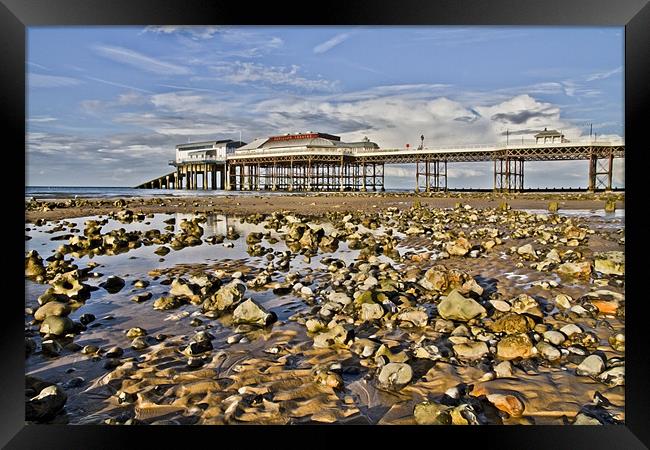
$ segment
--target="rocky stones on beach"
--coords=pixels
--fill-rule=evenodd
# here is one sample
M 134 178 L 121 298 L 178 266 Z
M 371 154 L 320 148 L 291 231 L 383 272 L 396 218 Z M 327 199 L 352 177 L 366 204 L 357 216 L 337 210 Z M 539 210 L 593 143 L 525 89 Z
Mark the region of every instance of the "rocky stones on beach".
M 485 342 L 468 342 L 464 343 L 453 345 L 453 349 L 455 353 L 459 358 L 468 359 L 476 359 L 480 358 L 490 352 L 487 345 Z
M 221 287 L 215 294 L 204 301 L 202 308 L 205 311 L 224 311 L 233 310 L 243 298 L 244 294 L 246 291 L 246 285 L 238 279 L 234 279 L 229 283 Z
M 594 270 L 607 275 L 613 275 L 622 276 L 625 272 L 625 262 L 624 253 L 621 251 L 611 251 L 607 252 L 594 253 Z
M 34 319 L 40 322 L 44 320 L 50 316 L 57 316 L 64 317 L 69 315 L 72 309 L 66 304 L 56 301 L 52 301 L 45 304 L 36 310 L 34 314 Z
M 490 328 L 493 332 L 511 334 L 525 333 L 531 330 L 534 326 L 534 321 L 529 317 L 522 314 L 514 313 L 511 312 L 504 315 L 491 324 Z
M 414 418 L 417 424 L 422 425 L 451 425 L 451 417 L 448 411 L 450 407 L 431 402 L 423 402 L 416 405 L 414 409 Z
M 236 324 L 247 324 L 261 326 L 266 326 L 271 324 L 277 320 L 275 313 L 266 311 L 263 307 L 251 299 L 248 299 L 238 305 L 233 312 L 233 322 Z
M 578 366 L 576 370 L 576 374 L 583 376 L 590 376 L 594 377 L 602 373 L 605 367 L 605 363 L 599 355 L 594 354 L 585 358 Z
M 507 335 L 498 342 L 497 347 L 497 357 L 503 360 L 512 360 L 518 358 L 527 358 L 533 355 L 533 345 L 531 340 L 528 335 L 524 333 L 516 334 Z
M 72 332 L 74 327 L 74 323 L 67 317 L 63 317 L 51 315 L 45 318 L 42 323 L 39 330 L 43 334 L 49 334 L 58 336 L 62 336 Z
M 405 363 L 389 363 L 381 367 L 377 379 L 380 385 L 397 389 L 401 388 L 410 382 L 413 376 L 413 371 L 410 365 Z
M 465 256 L 469 252 L 471 248 L 471 244 L 465 237 L 460 237 L 454 241 L 446 243 L 444 247 L 445 251 L 450 255 L 455 256 Z
M 52 383 L 45 382 L 34 377 L 27 376 L 25 393 L 26 397 L 25 406 L 25 419 L 28 421 L 45 422 L 54 418 L 58 413 L 62 411 L 67 400 L 67 396 L 63 389 Z
M 155 300 L 153 304 L 153 308 L 157 310 L 163 310 L 163 311 L 167 310 L 176 309 L 182 306 L 188 302 L 188 299 L 185 297 L 164 296 Z
M 119 292 L 125 285 L 125 280 L 115 275 L 111 275 L 102 283 L 100 283 L 100 287 L 103 287 L 107 291 L 112 294 Z
M 448 294 L 443 301 L 438 304 L 438 312 L 443 319 L 461 321 L 466 322 L 477 317 L 485 317 L 487 313 L 484 307 L 474 300 L 463 296 L 456 290 L 454 290 Z

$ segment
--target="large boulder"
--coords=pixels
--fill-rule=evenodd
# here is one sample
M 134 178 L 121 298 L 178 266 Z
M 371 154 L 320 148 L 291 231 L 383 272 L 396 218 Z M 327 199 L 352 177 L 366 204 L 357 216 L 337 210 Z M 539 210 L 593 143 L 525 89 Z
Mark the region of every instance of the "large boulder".
M 504 360 L 510 360 L 518 358 L 527 358 L 533 355 L 533 345 L 531 340 L 528 335 L 524 333 L 509 335 L 500 340 L 497 346 L 497 357 Z
M 624 275 L 625 271 L 625 261 L 624 252 L 620 251 L 611 251 L 607 252 L 595 253 L 594 268 L 595 270 L 604 274 L 615 275 Z
M 384 365 L 379 372 L 378 379 L 379 384 L 387 387 L 400 388 L 404 386 L 410 382 L 413 376 L 413 372 L 411 366 L 405 363 L 389 363 Z
M 40 331 L 43 334 L 51 334 L 59 336 L 62 336 L 72 331 L 74 327 L 72 320 L 67 317 L 51 316 L 47 316 L 41 324 Z
M 591 264 L 587 260 L 582 262 L 567 262 L 562 264 L 557 268 L 557 272 L 561 275 L 568 276 L 566 277 L 581 278 L 588 279 L 591 274 Z
M 29 421 L 45 422 L 53 418 L 62 410 L 67 400 L 67 396 L 63 389 L 56 385 L 52 384 L 41 389 L 34 397 L 26 398 L 25 411 L 25 419 Z
M 514 313 L 507 313 L 492 324 L 490 325 L 490 329 L 494 332 L 509 334 L 525 333 L 531 330 L 534 326 L 534 321 L 530 318 L 520 314 Z
M 461 321 L 466 322 L 477 317 L 486 317 L 486 309 L 474 300 L 470 298 L 463 297 L 457 290 L 452 290 L 443 301 L 438 304 L 438 312 L 443 319 Z
M 424 402 L 416 405 L 414 409 L 414 418 L 418 425 L 451 425 L 451 418 L 448 411 L 451 407 L 429 402 Z
M 459 358 L 466 359 L 477 359 L 488 353 L 489 351 L 487 344 L 484 342 L 468 342 L 454 345 L 453 349 L 455 353 Z
M 41 321 L 45 320 L 49 316 L 57 316 L 62 317 L 67 316 L 71 313 L 71 308 L 66 304 L 56 301 L 51 301 L 42 306 L 34 313 L 34 317 L 36 321 Z
M 25 259 L 25 276 L 33 278 L 40 276 L 44 276 L 46 272 L 45 268 L 43 264 L 43 260 L 40 256 L 35 250 L 31 250 L 27 255 Z
M 277 317 L 275 313 L 266 311 L 263 307 L 258 304 L 251 299 L 248 299 L 238 305 L 233 312 L 233 322 L 236 324 L 247 324 L 259 326 L 265 326 L 269 325 L 277 320 Z
M 202 307 L 204 311 L 226 311 L 234 309 L 241 301 L 246 290 L 246 285 L 238 279 L 236 279 L 223 286 L 212 296 L 205 300 Z
M 449 255 L 456 256 L 463 256 L 467 254 L 471 248 L 470 242 L 464 237 L 460 237 L 454 241 L 445 243 L 445 250 Z

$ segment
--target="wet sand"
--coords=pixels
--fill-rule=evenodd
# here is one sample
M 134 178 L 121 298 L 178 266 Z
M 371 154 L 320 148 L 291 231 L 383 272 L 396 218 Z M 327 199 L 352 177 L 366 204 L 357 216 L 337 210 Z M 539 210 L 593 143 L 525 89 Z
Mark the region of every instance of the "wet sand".
M 557 201 L 560 210 L 580 210 L 603 209 L 608 200 L 615 200 L 617 209 L 624 209 L 624 193 L 568 193 L 564 194 L 538 193 L 504 194 L 480 193 L 436 193 L 415 195 L 411 193 L 378 193 L 323 193 L 284 195 L 280 194 L 274 195 L 224 195 L 187 197 L 124 198 L 124 207 L 138 210 L 143 213 L 161 213 L 206 211 L 237 215 L 261 213 L 271 213 L 275 211 L 291 211 L 299 214 L 320 216 L 329 211 L 370 211 L 390 207 L 405 209 L 411 207 L 416 200 L 424 206 L 439 208 L 451 208 L 459 201 L 477 208 L 495 208 L 505 201 L 514 209 L 538 209 L 547 210 L 550 201 Z M 39 219 L 50 220 L 105 214 L 115 209 L 115 199 L 97 199 L 90 198 L 82 200 L 56 199 L 38 200 L 26 207 L 26 221 L 31 222 Z
M 607 197 L 560 196 L 560 216 L 528 214 L 515 208 L 545 210 L 552 196 L 508 198 L 512 210 L 497 209 L 503 198 L 465 195 L 462 199 L 398 195 L 224 197 L 127 200 L 116 207 L 113 200 L 44 211 L 26 211 L 27 250 L 37 250 L 44 259 L 79 236 L 93 236 L 83 228 L 86 220 L 103 221 L 98 215 L 129 210 L 147 215 L 126 220 L 109 219 L 100 230 L 103 236 L 123 229 L 117 238 L 140 243 L 114 252 L 103 247 L 96 255 L 66 249 L 65 258 L 81 268 L 91 267 L 79 281 L 93 288 L 85 301 L 70 300 L 72 321 L 78 324 L 83 314 L 94 314 L 95 320 L 64 337 L 41 334 L 33 313 L 41 306 L 38 299 L 52 284 L 35 282 L 33 277 L 26 278 L 25 331 L 35 348 L 26 355 L 26 374 L 58 386 L 67 396 L 65 407 L 40 422 L 81 424 L 368 423 L 374 424 L 471 423 L 544 424 L 624 422 L 624 385 L 598 376 L 624 365 L 624 345 L 613 347 L 611 337 L 624 334 L 624 276 L 599 273 L 592 268 L 598 252 L 624 251 L 624 214 L 581 211 L 562 216 L 562 210 L 601 210 Z M 157 299 L 169 295 L 172 280 L 188 280 L 191 276 L 212 276 L 215 290 L 239 277 L 248 285 L 245 295 L 278 318 L 264 327 L 236 325 L 232 309 L 215 315 L 202 310 L 201 303 L 215 294 L 203 294 L 175 309 L 161 311 L 151 307 Z M 508 315 L 492 306 L 497 304 L 530 321 L 526 334 L 536 349 L 532 354 L 512 359 L 500 357 L 496 347 L 510 335 L 493 329 L 495 322 Z M 195 211 L 205 211 L 199 244 L 176 249 L 161 257 L 153 251 L 160 247 L 146 230 L 163 230 L 170 218 L 169 239 L 184 235 L 179 223 L 196 219 Z M 458 275 L 468 283 L 454 288 L 486 309 L 485 317 L 444 319 L 440 309 Z M 295 226 L 286 216 L 260 216 L 280 210 L 294 211 L 313 230 L 324 227 L 323 237 L 339 235 L 337 249 L 313 247 L 303 235 L 299 244 L 288 238 Z M 539 271 L 532 266 L 549 259 L 553 248 L 561 255 L 562 263 L 589 261 L 592 265 L 587 278 L 560 275 L 557 263 Z M 312 332 L 306 327 L 310 319 L 353 332 L 347 338 L 316 346 L 328 329 Z M 405 384 L 379 381 L 390 364 L 407 364 L 413 374 Z M 332 291 L 349 295 L 354 305 L 328 316 L 324 312 Z M 357 301 L 363 292 L 373 292 L 372 304 L 381 304 L 381 318 L 369 319 Z M 587 355 L 598 355 L 606 364 L 591 376 L 575 373 Z M 210 333 L 210 348 L 189 357 L 186 349 L 201 331 Z M 135 349 L 126 331 L 141 326 L 152 339 L 145 348 Z M 445 248 L 466 236 L 474 253 L 445 255 Z M 477 357 L 462 357 L 461 347 L 485 342 L 487 353 Z M 426 326 L 414 326 L 398 318 L 415 310 L 425 314 Z M 125 280 L 125 286 L 113 293 L 100 286 L 112 274 Z M 50 337 L 63 347 L 55 357 L 43 351 L 43 342 Z M 563 342 L 550 344 L 556 351 L 541 354 L 549 348 L 544 332 L 557 330 Z M 443 273 L 450 287 L 428 289 L 423 279 L 439 280 Z M 536 306 L 521 312 L 515 299 L 524 293 Z M 253 288 L 250 283 L 265 273 L 271 279 Z M 558 331 L 571 323 L 580 328 L 576 334 Z M 150 300 L 132 301 L 134 295 L 150 292 Z M 537 251 L 536 257 L 519 250 L 529 244 Z M 223 244 L 210 242 L 211 236 L 227 236 Z M 570 298 L 568 306 L 556 299 L 562 293 Z M 261 232 L 259 244 L 246 239 Z M 136 280 L 148 281 L 147 287 L 135 287 Z M 96 352 L 83 352 L 85 346 L 97 346 Z M 124 353 L 109 356 L 115 345 Z M 475 206 L 452 208 L 459 202 Z M 506 360 L 510 373 L 501 373 Z

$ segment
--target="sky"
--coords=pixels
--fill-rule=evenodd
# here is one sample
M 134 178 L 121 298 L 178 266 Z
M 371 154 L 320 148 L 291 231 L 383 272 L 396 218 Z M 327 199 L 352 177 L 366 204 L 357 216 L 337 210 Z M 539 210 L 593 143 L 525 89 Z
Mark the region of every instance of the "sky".
M 415 26 L 403 27 L 287 27 L 174 26 L 120 27 L 29 27 L 27 33 L 27 120 L 26 178 L 29 186 L 133 186 L 173 170 L 167 162 L 174 158 L 175 145 L 197 140 L 231 139 L 249 142 L 258 137 L 302 131 L 318 131 L 341 136 L 342 140 L 358 141 L 366 137 L 385 149 L 419 145 L 421 135 L 425 135 L 425 146 L 461 144 L 490 144 L 529 138 L 545 127 L 562 131 L 569 140 L 589 138 L 590 126 L 600 139 L 624 137 L 624 31 L 623 27 L 507 27 Z M 525 163 L 526 187 L 586 187 L 588 162 L 570 162 Z M 490 163 L 453 163 L 448 166 L 448 187 L 491 188 L 493 182 Z M 397 188 L 414 187 L 414 165 L 386 166 L 386 187 Z M 624 163 L 615 161 L 614 185 L 624 186 Z

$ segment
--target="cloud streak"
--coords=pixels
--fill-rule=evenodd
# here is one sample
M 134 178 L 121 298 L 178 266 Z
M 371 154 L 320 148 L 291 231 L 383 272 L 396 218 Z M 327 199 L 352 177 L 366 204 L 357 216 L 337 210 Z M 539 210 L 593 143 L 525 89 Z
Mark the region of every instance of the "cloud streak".
M 327 52 L 333 48 L 339 45 L 347 40 L 351 37 L 351 33 L 340 33 L 328 40 L 318 45 L 313 48 L 313 52 L 316 54 L 321 54 Z
M 161 75 L 187 75 L 191 73 L 190 70 L 184 67 L 157 59 L 126 48 L 114 46 L 102 45 L 94 46 L 96 53 L 111 60 L 137 68 L 137 69 Z
M 45 75 L 43 74 L 29 73 L 27 78 L 28 86 L 34 88 L 57 88 L 74 86 L 84 83 L 81 80 L 74 78 L 62 76 Z

